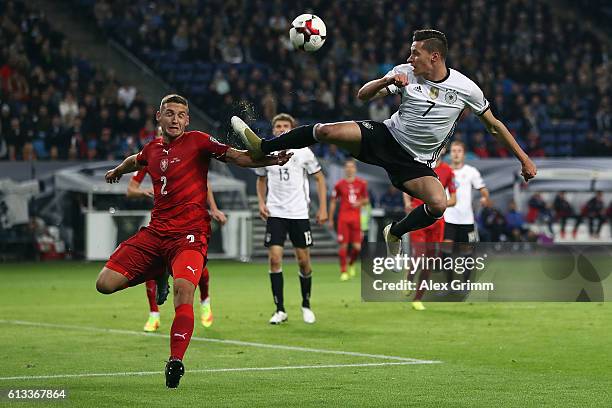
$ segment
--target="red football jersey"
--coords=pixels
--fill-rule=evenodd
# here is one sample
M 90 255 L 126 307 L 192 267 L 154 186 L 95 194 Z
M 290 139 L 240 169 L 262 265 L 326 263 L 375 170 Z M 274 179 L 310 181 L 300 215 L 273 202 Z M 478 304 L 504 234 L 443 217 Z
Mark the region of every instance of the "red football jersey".
M 434 170 L 438 177 L 443 187 L 449 191 L 449 193 L 456 193 L 456 187 L 454 173 L 452 169 L 449 165 L 444 162 L 440 162 L 440 163 Z M 414 209 L 424 203 L 419 199 L 412 197 L 411 202 Z
M 336 184 L 332 193 L 332 199 L 339 199 L 340 203 L 339 208 L 339 215 L 346 216 L 353 216 L 360 217 L 360 201 L 368 197 L 367 186 L 367 182 L 360 178 L 356 177 L 351 183 L 345 179 L 341 180 Z
M 137 156 L 138 163 L 146 166 L 153 183 L 154 193 L 154 204 L 149 227 L 160 233 L 177 233 L 207 231 L 210 223 L 210 219 L 207 209 L 206 199 L 207 195 L 207 175 L 209 164 L 211 158 L 222 159 L 229 147 L 217 141 L 208 134 L 198 131 L 189 131 L 170 143 L 164 143 L 162 139 L 157 139 L 148 143 Z
M 132 179 L 140 184 L 144 179 L 147 173 L 147 167 L 145 167 L 140 170 L 133 176 L 132 175 Z

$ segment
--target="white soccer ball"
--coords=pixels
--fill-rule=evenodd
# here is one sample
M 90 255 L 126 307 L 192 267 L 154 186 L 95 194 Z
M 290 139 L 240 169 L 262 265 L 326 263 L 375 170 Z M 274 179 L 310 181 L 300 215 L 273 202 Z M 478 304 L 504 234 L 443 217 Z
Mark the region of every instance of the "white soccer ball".
M 310 52 L 314 52 L 321 48 L 325 41 L 326 37 L 326 26 L 322 19 L 313 14 L 302 14 L 293 20 L 291 29 L 290 30 L 290 40 L 294 48 Z

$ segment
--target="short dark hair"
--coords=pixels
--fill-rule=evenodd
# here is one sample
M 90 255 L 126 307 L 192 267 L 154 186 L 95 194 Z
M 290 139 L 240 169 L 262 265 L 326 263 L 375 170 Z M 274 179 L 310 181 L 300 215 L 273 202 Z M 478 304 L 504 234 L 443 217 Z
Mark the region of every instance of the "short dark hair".
M 177 94 L 170 94 L 163 97 L 160 104 L 160 113 L 162 110 L 164 105 L 168 103 L 175 103 L 184 105 L 188 108 L 189 108 L 187 99 Z
M 424 29 L 420 30 L 413 31 L 413 41 L 424 41 L 423 47 L 430 52 L 439 52 L 442 58 L 445 59 L 448 51 L 448 44 L 447 39 L 444 33 L 440 31 L 431 29 Z

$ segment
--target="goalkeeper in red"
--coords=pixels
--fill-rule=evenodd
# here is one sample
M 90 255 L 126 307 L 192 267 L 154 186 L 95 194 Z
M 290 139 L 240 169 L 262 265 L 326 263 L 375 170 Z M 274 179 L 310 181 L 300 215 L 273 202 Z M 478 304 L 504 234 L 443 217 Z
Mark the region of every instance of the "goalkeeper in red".
M 269 155 L 255 160 L 245 151 L 236 150 L 217 141 L 207 134 L 199 131 L 184 131 L 189 123 L 188 101 L 180 95 L 167 95 L 162 99 L 156 118 L 162 129 L 163 137 L 147 144 L 140 153 L 128 157 L 120 165 L 106 173 L 106 181 L 110 183 L 118 182 L 123 174 L 130 173 L 146 166 L 153 182 L 154 194 L 154 204 L 149 225 L 121 244 L 112 255 L 98 276 L 96 287 L 100 293 L 109 294 L 156 278 L 163 265 L 170 265 L 174 281 L 173 288 L 175 315 L 170 334 L 170 356 L 165 368 L 166 386 L 175 389 L 184 373 L 183 358 L 191 338 L 194 326 L 193 302 L 194 292 L 206 264 L 207 248 L 207 235 L 210 225 L 210 217 L 206 207 L 208 166 L 212 158 L 244 167 L 259 167 L 285 164 L 292 155 L 283 151 L 276 156 Z

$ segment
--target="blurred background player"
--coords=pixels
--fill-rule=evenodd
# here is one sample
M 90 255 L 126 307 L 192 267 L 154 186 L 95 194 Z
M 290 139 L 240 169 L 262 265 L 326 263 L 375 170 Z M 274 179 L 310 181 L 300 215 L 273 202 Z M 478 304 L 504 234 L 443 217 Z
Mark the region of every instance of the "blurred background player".
M 460 141 L 452 141 L 450 149 L 451 165 L 454 175 L 456 187 L 456 202 L 454 206 L 447 209 L 444 215 L 445 226 L 444 227 L 444 242 L 450 244 L 444 245 L 442 249 L 445 255 L 449 255 L 453 252 L 455 247 L 452 243 L 474 243 L 478 241 L 478 235 L 475 226 L 475 220 L 472 202 L 472 189 L 478 190 L 481 195 L 480 202 L 482 206 L 487 206 L 489 201 L 489 192 L 485 185 L 480 173 L 476 168 L 465 163 L 465 157 L 466 147 L 464 143 Z M 445 271 L 449 282 L 453 279 L 453 271 Z M 469 277 L 469 270 L 463 274 L 466 281 Z M 462 246 L 459 250 L 464 251 L 468 250 L 467 246 Z
M 340 203 L 338 212 L 337 227 L 337 240 L 339 244 L 340 278 L 343 282 L 356 275 L 355 266 L 354 264 L 360 254 L 362 237 L 361 222 L 361 208 L 369 202 L 367 185 L 366 181 L 356 176 L 357 170 L 355 160 L 349 159 L 344 164 L 345 177 L 337 182 L 333 190 L 330 203 L 329 224 L 330 228 L 334 229 L 334 216 L 338 200 Z M 351 248 L 348 264 L 348 274 L 347 271 L 347 254 L 349 243 Z
M 201 322 L 203 326 L 207 328 L 211 326 L 213 322 L 213 315 L 210 302 L 209 289 L 209 271 L 205 266 L 199 283 L 200 295 Z M 158 304 L 156 298 L 157 288 L 157 284 L 155 280 L 148 280 L 145 284 L 150 311 L 148 319 L 143 330 L 146 332 L 153 332 L 158 330 L 160 326 L 160 316 Z M 147 173 L 146 167 L 138 171 L 130 180 L 127 189 L 127 198 L 149 198 L 153 199 L 153 188 L 142 189 L 140 186 Z M 210 217 L 223 226 L 227 221 L 225 214 L 218 209 L 211 186 L 207 179 L 207 198 Z
M 247 152 L 237 150 L 220 143 L 208 134 L 197 131 L 184 131 L 189 124 L 189 109 L 187 100 L 182 96 L 174 94 L 163 97 L 155 117 L 162 129 L 163 137 L 150 142 L 137 154 L 130 155 L 119 165 L 106 173 L 105 178 L 108 183 L 117 183 L 124 174 L 134 172 L 146 166 L 153 182 L 154 190 L 154 204 L 149 225 L 140 229 L 137 233 L 119 245 L 100 272 L 96 282 L 96 289 L 103 294 L 111 294 L 154 278 L 169 264 L 172 268 L 175 314 L 170 333 L 170 355 L 165 368 L 166 387 L 177 388 L 185 370 L 182 360 L 190 342 L 194 327 L 193 296 L 207 259 L 210 217 L 206 209 L 206 192 L 208 168 L 212 158 L 244 167 L 259 167 L 286 163 L 292 155 L 282 152 L 277 156 L 265 156 L 255 161 Z
M 434 257 L 439 256 L 440 249 L 438 243 L 442 242 L 444 238 L 445 222 L 444 217 L 433 224 L 422 229 L 410 232 L 410 243 L 413 257 L 424 255 L 428 257 Z M 448 208 L 452 208 L 456 203 L 456 188 L 453 169 L 439 158 L 434 169 L 442 185 L 447 192 L 449 196 L 447 203 Z M 412 304 L 413 309 L 420 311 L 426 310 L 421 300 L 426 290 L 420 288 L 421 282 L 430 278 L 431 272 L 429 268 L 425 267 L 420 270 L 417 288 Z M 409 195 L 404 193 L 404 202 L 407 212 L 421 205 L 422 201 Z M 412 280 L 415 274 L 409 271 L 408 279 Z
M 272 324 L 279 324 L 287 320 L 288 316 L 284 307 L 283 278 L 282 270 L 283 248 L 288 233 L 294 248 L 299 268 L 299 274 L 302 297 L 302 311 L 304 323 L 314 323 L 316 319 L 310 303 L 312 280 L 312 272 L 309 248 L 313 243 L 308 215 L 310 202 L 308 176 L 314 175 L 319 203 L 316 219 L 319 224 L 323 224 L 327 221 L 326 182 L 320 166 L 312 151 L 308 148 L 290 150 L 294 156 L 282 167 L 277 165 L 256 169 L 257 179 L 257 193 L 260 217 L 267 222 L 264 245 L 268 248 L 269 270 L 272 292 L 276 310 L 268 322 Z M 282 113 L 272 118 L 272 131 L 274 137 L 279 137 L 296 126 L 296 120 L 289 114 Z

